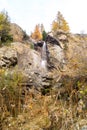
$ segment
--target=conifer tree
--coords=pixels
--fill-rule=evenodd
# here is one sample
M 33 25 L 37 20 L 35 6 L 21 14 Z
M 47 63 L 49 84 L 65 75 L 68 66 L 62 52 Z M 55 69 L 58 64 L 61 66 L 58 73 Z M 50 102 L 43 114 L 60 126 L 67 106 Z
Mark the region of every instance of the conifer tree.
M 45 41 L 47 36 L 47 34 L 45 30 L 43 30 L 42 34 L 42 38 L 44 42 Z
M 67 21 L 66 21 L 61 13 L 62 12 L 58 12 L 56 19 L 56 20 L 53 21 L 52 26 L 52 31 L 54 32 L 60 30 L 62 30 L 68 32 L 70 31 L 69 25 L 68 25 Z

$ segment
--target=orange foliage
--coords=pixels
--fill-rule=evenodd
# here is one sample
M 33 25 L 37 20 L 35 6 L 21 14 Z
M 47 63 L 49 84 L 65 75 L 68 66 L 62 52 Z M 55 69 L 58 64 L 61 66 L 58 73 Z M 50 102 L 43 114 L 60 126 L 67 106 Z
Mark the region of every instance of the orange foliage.
M 41 40 L 42 38 L 42 34 L 40 30 L 40 26 L 38 25 L 36 25 L 35 28 L 34 32 L 31 34 L 31 37 L 37 41 Z

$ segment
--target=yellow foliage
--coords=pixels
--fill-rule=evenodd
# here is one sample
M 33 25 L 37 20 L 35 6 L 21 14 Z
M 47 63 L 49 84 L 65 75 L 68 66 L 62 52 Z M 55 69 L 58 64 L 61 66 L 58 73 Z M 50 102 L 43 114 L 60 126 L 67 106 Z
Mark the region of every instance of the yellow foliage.
M 52 26 L 52 31 L 56 31 L 60 29 L 60 30 L 67 31 L 68 31 L 69 33 L 70 29 L 68 24 L 60 12 L 58 12 L 57 16 L 55 21 L 53 21 Z
M 55 21 L 53 21 L 52 26 L 52 30 L 55 31 L 56 31 L 57 27 L 58 27 L 58 23 Z
M 9 18 L 7 12 L 0 12 L 0 32 L 4 32 L 2 31 L 6 32 L 4 31 L 8 32 L 10 29 L 10 23 Z
M 68 25 L 66 21 L 63 19 L 61 29 L 65 31 L 69 31 L 70 30 Z

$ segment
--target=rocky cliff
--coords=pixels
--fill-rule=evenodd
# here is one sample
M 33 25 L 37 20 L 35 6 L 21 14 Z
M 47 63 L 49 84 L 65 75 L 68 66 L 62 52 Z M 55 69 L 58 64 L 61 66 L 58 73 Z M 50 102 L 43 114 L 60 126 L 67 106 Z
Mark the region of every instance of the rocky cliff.
M 0 48 L 0 79 L 2 84 L 0 84 L 0 100 L 1 98 L 0 107 L 1 114 L 0 123 L 0 127 L 4 129 L 4 130 L 8 128 L 9 130 L 18 129 L 22 129 L 27 130 L 25 129 L 40 130 L 54 130 L 54 129 L 58 130 L 62 129 L 67 130 L 65 129 L 71 130 L 76 129 L 80 130 L 87 128 L 87 59 L 87 37 L 82 37 L 79 35 L 72 34 L 63 32 L 64 31 L 60 31 L 55 35 L 49 34 L 45 42 L 41 41 L 37 43 L 32 41 L 28 44 L 24 44 L 21 42 L 14 42 L 9 46 L 4 46 Z M 23 79 L 18 78 L 18 75 L 11 75 L 15 72 L 20 73 L 19 78 L 23 75 Z M 14 119 L 12 116 L 13 114 L 16 118 Z M 9 112 L 11 115 L 9 117 Z M 5 71 L 5 76 L 4 74 Z
M 14 23 L 10 23 L 10 35 L 12 35 L 14 43 L 15 42 L 24 42 L 25 40 L 29 40 L 29 36 L 27 35 L 25 31 L 23 31 L 23 29 L 18 25 Z
M 18 66 L 19 69 L 29 78 L 28 83 L 29 86 L 41 87 L 44 86 L 53 86 L 52 83 L 54 84 L 54 81 L 57 81 L 59 76 L 63 75 L 67 75 L 73 77 L 86 75 L 87 68 L 86 64 L 87 54 L 87 44 L 86 37 L 83 39 L 81 39 L 81 37 L 77 35 L 69 34 L 67 33 L 66 35 L 64 32 L 60 32 L 55 36 L 57 37 L 51 38 L 53 37 L 49 35 L 46 40 L 47 62 L 46 68 L 43 68 L 42 63 L 42 50 L 43 42 L 42 45 L 39 43 L 37 44 L 40 49 L 40 51 L 32 49 L 31 46 L 31 44 L 28 44 L 28 45 L 17 42 L 12 43 L 10 47 L 4 47 L 0 48 L 0 68 L 7 68 Z

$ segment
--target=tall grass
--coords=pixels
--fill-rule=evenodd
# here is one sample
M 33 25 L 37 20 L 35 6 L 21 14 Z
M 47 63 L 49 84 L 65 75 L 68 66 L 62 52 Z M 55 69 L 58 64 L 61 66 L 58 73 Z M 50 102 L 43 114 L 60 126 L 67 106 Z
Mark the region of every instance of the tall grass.
M 21 112 L 22 98 L 22 88 L 21 83 L 23 79 L 23 75 L 20 73 L 15 72 L 11 73 L 7 72 L 9 71 L 4 70 L 0 70 L 0 127 L 2 127 L 3 123 L 3 122 L 6 118 L 7 116 L 11 116 L 15 117 Z

